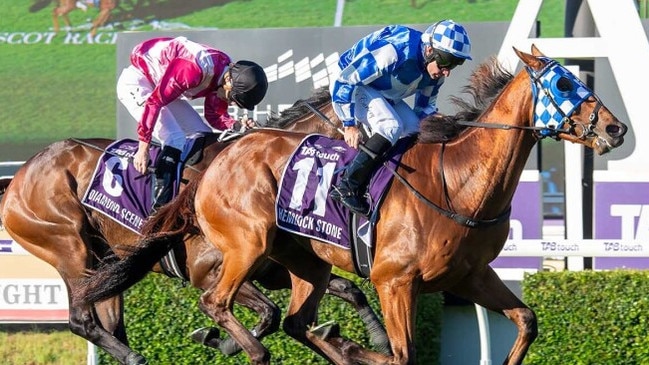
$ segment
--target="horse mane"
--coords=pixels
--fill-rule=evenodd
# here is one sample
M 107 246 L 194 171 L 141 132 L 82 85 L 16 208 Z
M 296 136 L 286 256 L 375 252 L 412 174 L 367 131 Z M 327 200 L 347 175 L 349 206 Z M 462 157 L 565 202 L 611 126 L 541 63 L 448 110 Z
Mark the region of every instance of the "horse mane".
M 303 118 L 304 115 L 312 112 L 309 108 L 304 105 L 305 102 L 318 109 L 324 105 L 331 102 L 331 97 L 327 87 L 320 87 L 314 91 L 314 92 L 307 100 L 301 99 L 297 101 L 290 107 L 279 113 L 279 115 L 273 114 L 269 115 L 265 124 L 264 127 L 283 129 L 298 119 Z
M 456 123 L 460 121 L 475 121 L 493 102 L 507 84 L 515 77 L 502 66 L 495 56 L 492 56 L 478 66 L 469 78 L 469 84 L 462 87 L 462 94 L 470 94 L 472 101 L 467 101 L 457 96 L 450 96 L 449 100 L 458 110 L 455 115 L 448 115 L 434 114 L 423 119 L 420 124 L 419 143 L 438 143 L 448 141 L 457 137 L 467 127 Z

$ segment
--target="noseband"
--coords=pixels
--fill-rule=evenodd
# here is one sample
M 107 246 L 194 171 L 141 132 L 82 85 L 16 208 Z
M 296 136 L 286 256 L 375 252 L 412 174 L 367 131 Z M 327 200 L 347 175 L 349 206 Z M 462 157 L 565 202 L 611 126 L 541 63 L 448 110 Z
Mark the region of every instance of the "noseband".
M 598 120 L 598 114 L 602 104 L 599 98 L 579 79 L 556 61 L 545 57 L 539 57 L 547 63 L 541 70 L 536 71 L 529 67 L 525 67 L 531 79 L 534 104 L 534 123 L 536 135 L 540 138 L 551 137 L 557 139 L 560 133 L 568 133 L 582 139 L 595 135 L 594 129 Z M 571 117 L 576 109 L 592 96 L 595 100 L 596 105 L 589 117 L 589 125 L 575 122 Z M 581 132 L 577 132 L 577 126 L 581 126 Z M 563 129 L 566 124 L 570 127 L 567 130 Z

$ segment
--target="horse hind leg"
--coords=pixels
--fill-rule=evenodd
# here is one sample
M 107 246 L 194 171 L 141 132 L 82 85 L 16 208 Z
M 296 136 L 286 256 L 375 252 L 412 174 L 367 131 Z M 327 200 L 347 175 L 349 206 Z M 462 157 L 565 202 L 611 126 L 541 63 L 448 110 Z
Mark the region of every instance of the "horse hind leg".
M 479 275 L 473 274 L 454 286 L 449 292 L 495 312 L 503 314 L 515 324 L 518 330 L 516 339 L 511 349 L 503 363 L 505 365 L 521 365 L 529 348 L 538 335 L 537 317 L 533 310 L 523 303 L 502 281 L 491 267 L 487 267 L 486 271 Z
M 71 299 L 72 293 L 79 289 L 80 283 L 85 274 L 86 268 L 94 257 L 86 250 L 93 245 L 88 235 L 79 236 L 78 232 L 88 230 L 79 228 L 77 223 L 85 220 L 84 214 L 65 192 L 58 192 L 59 204 L 43 203 L 39 199 L 38 204 L 32 202 L 21 193 L 20 187 L 26 186 L 25 182 L 19 180 L 20 184 L 7 192 L 0 207 L 0 211 L 5 228 L 12 238 L 24 248 L 49 264 L 57 270 L 68 290 L 69 310 L 69 328 L 71 332 L 99 346 L 124 364 L 134 365 L 146 363 L 145 359 L 127 346 L 125 332 L 123 328 L 121 298 L 114 298 L 97 308 L 77 303 Z M 106 326 L 111 332 L 105 330 L 97 316 L 97 312 Z M 49 202 L 51 198 L 41 196 L 42 201 Z M 48 217 L 47 221 L 37 217 Z
M 232 313 L 232 305 L 237 291 L 244 283 L 249 270 L 254 270 L 258 263 L 241 252 L 235 252 L 230 255 L 224 251 L 219 279 L 216 285 L 205 291 L 200 297 L 199 308 L 227 332 L 249 357 L 251 364 L 270 364 L 270 353 L 261 343 Z M 257 261 L 262 261 L 263 257 L 256 257 Z
M 143 356 L 129 348 L 127 344 L 125 328 L 122 319 L 122 297 L 114 297 L 93 308 L 86 306 L 70 303 L 69 318 L 69 327 L 71 332 L 97 345 L 123 364 L 130 365 L 142 365 L 147 364 L 147 360 Z M 110 329 L 108 332 L 103 326 Z
M 60 30 L 60 25 L 58 17 L 59 17 L 57 10 L 57 8 L 55 8 L 52 12 L 52 19 L 53 27 L 53 31 L 58 33 Z
M 341 337 L 338 330 L 338 326 L 329 324 L 313 327 L 317 320 L 317 310 L 320 302 L 329 284 L 329 277 L 331 269 L 330 265 L 308 254 L 304 253 L 299 259 L 283 260 L 291 272 L 292 287 L 290 303 L 284 323 L 283 328 L 286 333 L 313 350 L 334 364 L 354 364 L 358 362 L 369 364 L 384 364 L 389 362 L 389 356 L 366 350 L 360 345 L 350 340 Z
M 239 290 L 235 299 L 236 303 L 244 306 L 252 310 L 259 315 L 260 320 L 256 326 L 250 331 L 254 336 L 260 340 L 278 330 L 281 318 L 281 313 L 280 308 L 258 289 L 252 282 L 246 281 Z M 210 328 L 203 328 L 196 331 L 192 334 L 192 339 L 207 346 L 218 349 L 226 355 L 231 356 L 240 352 L 241 348 L 237 342 L 231 337 L 223 339 L 218 338 L 218 329 Z
M 126 331 L 123 319 L 123 296 L 119 295 L 91 306 L 77 303 L 69 298 L 69 327 L 71 332 L 97 345 L 123 364 L 130 365 L 142 365 L 147 363 L 146 359 L 128 346 Z M 67 258 L 65 266 L 59 267 L 59 272 L 66 282 L 70 293 L 77 292 L 80 283 L 76 278 L 84 276 L 86 272 L 86 266 L 92 260 L 84 248 L 69 252 L 75 252 L 74 259 Z M 89 247 L 97 247 L 101 245 L 86 236 L 78 238 L 82 242 L 89 242 Z M 75 279 L 66 278 L 67 274 Z

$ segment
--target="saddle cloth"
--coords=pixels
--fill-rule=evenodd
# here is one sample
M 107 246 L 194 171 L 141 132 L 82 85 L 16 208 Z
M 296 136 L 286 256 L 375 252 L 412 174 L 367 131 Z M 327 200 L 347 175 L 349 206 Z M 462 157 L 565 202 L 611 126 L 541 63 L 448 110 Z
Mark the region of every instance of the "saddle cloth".
M 153 184 L 154 174 L 141 175 L 134 167 L 131 161 L 138 148 L 138 142 L 131 139 L 121 139 L 110 144 L 99 159 L 91 180 L 82 200 L 83 205 L 102 213 L 109 217 L 121 225 L 136 233 L 140 234 L 142 225 L 151 213 L 153 197 Z M 179 182 L 184 163 L 191 155 L 197 142 L 205 135 L 199 133 L 188 137 L 181 158 L 177 172 L 179 176 L 175 181 Z M 152 144 L 149 151 L 150 161 L 156 161 L 161 149 L 159 145 Z
M 331 186 L 337 184 L 345 167 L 357 154 L 357 150 L 350 147 L 342 140 L 334 140 L 322 135 L 312 134 L 304 138 L 290 158 L 283 172 L 276 201 L 276 224 L 280 229 L 303 236 L 320 240 L 347 249 L 351 248 L 350 211 L 340 203 L 329 198 Z M 370 181 L 369 190 L 370 204 L 374 213 L 369 220 L 365 217 L 361 217 L 356 234 L 360 235 L 366 245 L 372 247 L 371 231 L 378 218 L 377 212 L 383 195 L 392 180 L 393 176 L 390 171 L 395 169 L 403 153 L 412 142 L 412 138 L 404 138 L 399 141 L 395 147 L 390 150 L 383 165 L 375 171 Z

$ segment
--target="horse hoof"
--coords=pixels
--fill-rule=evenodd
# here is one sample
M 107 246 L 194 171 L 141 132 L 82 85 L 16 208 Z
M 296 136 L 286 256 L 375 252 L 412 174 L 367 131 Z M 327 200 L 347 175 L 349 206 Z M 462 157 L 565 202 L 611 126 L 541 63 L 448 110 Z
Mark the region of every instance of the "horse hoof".
M 340 326 L 332 321 L 330 321 L 311 328 L 308 330 L 314 335 L 323 340 L 333 337 L 340 337 Z
M 223 339 L 218 346 L 219 349 L 224 355 L 229 356 L 233 356 L 237 354 L 242 350 L 240 346 L 230 337 Z
M 125 364 L 130 365 L 147 365 L 148 361 L 141 355 L 135 352 L 131 352 L 127 356 Z
M 194 331 L 190 334 L 190 338 L 194 341 L 201 344 L 218 350 L 221 340 L 219 337 L 220 333 L 217 328 L 207 327 L 203 327 L 205 328 L 200 328 Z

